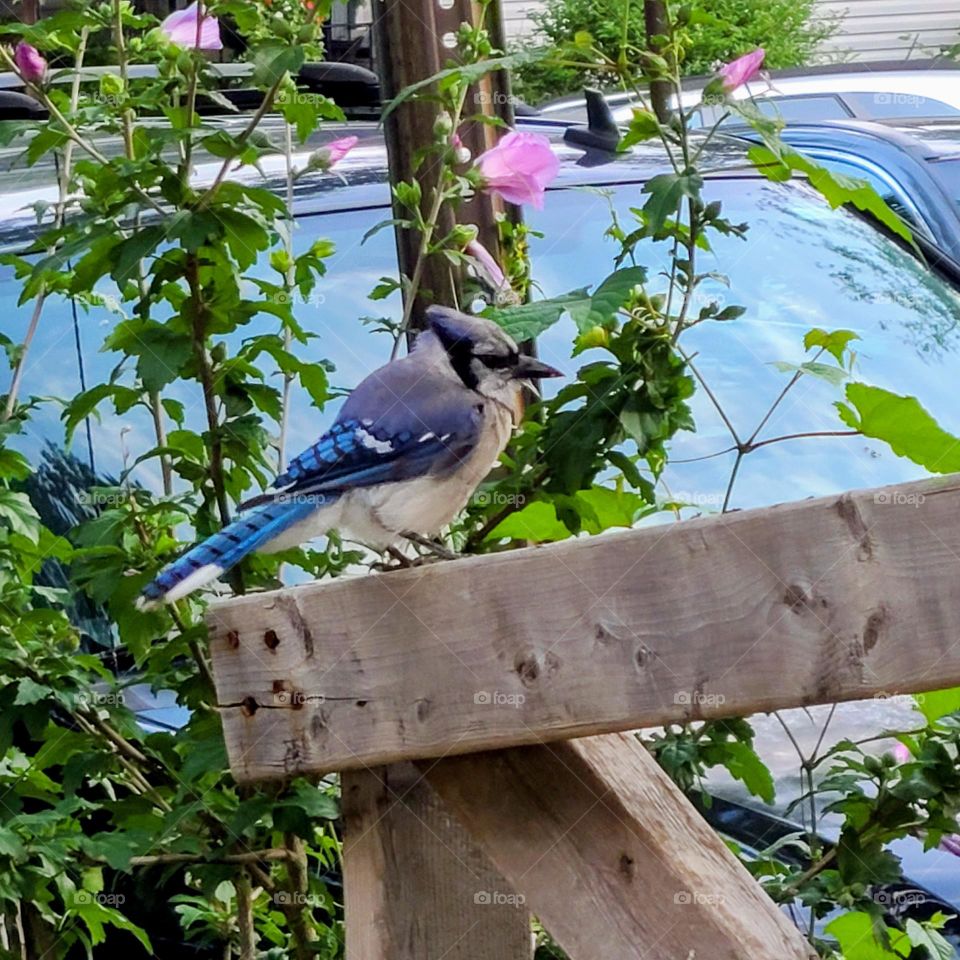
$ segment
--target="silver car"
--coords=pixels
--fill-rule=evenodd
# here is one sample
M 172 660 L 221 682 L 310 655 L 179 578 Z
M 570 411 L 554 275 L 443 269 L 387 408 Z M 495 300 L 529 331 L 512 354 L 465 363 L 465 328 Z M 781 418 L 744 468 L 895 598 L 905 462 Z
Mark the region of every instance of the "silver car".
M 960 116 L 960 65 L 948 59 L 871 63 L 851 63 L 770 71 L 769 79 L 757 79 L 732 94 L 739 99 L 753 98 L 764 111 L 781 117 L 789 123 L 853 118 L 876 119 Z M 584 121 L 586 111 L 581 97 L 567 97 L 544 105 L 540 110 L 541 115 L 552 120 Z M 606 97 L 616 121 L 626 125 L 637 102 L 634 94 L 615 93 Z M 685 80 L 681 103 L 685 109 L 695 108 L 700 102 L 704 86 L 710 78 L 698 77 Z M 723 117 L 723 105 L 706 104 L 696 110 L 691 122 L 697 126 L 711 126 Z

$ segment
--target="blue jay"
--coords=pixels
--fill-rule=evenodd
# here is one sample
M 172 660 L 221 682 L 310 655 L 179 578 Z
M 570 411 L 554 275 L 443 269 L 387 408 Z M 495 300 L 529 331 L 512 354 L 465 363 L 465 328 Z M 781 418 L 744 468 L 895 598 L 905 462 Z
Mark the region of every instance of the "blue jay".
M 332 427 L 315 444 L 296 457 L 266 492 L 246 502 L 233 522 L 171 563 L 143 591 L 138 603 L 142 610 L 181 598 L 217 578 L 253 551 L 271 552 L 290 548 L 337 528 L 370 547 L 386 548 L 407 533 L 434 536 L 463 509 L 506 445 L 522 413 L 521 390 L 533 380 L 562 375 L 559 371 L 519 352 L 516 343 L 494 322 L 434 305 L 426 310 L 427 329 L 420 333 L 410 354 L 373 371 L 350 395 Z

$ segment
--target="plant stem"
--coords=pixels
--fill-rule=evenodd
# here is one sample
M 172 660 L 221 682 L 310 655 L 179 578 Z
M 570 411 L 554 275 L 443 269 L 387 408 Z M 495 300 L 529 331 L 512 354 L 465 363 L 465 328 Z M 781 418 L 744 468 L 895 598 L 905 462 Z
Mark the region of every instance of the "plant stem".
M 147 866 L 166 865 L 182 863 L 221 863 L 238 864 L 247 866 L 264 862 L 285 860 L 289 859 L 289 851 L 281 848 L 266 849 L 235 854 L 211 855 L 184 853 L 176 853 L 136 856 L 130 859 L 130 866 Z
M 13 374 L 4 409 L 0 418 L 0 424 L 9 421 L 16 407 L 24 371 L 26 358 L 36 333 L 47 294 L 45 287 L 41 286 L 37 295 L 34 308 Z M 72 166 L 73 140 L 64 146 L 63 162 L 59 170 L 58 183 L 58 202 L 54 216 L 54 228 L 58 229 L 63 224 L 69 191 L 69 184 Z M 75 110 L 79 101 L 80 85 L 80 70 L 84 60 L 90 28 L 84 27 L 81 32 L 75 60 L 75 74 L 71 88 L 70 107 Z M 0 53 L 12 63 L 5 50 L 0 49 Z M 54 253 L 55 247 L 49 247 L 47 253 Z
M 217 410 L 215 383 L 207 348 L 206 309 L 199 277 L 199 259 L 194 251 L 186 255 L 186 277 L 192 301 L 193 347 L 202 389 L 208 430 L 210 437 L 210 477 L 221 523 L 224 527 L 231 521 L 224 479 L 221 427 Z
M 814 431 L 789 434 L 747 444 L 749 452 L 771 444 L 789 440 L 808 438 L 854 436 L 861 435 L 861 431 L 857 430 L 838 430 L 834 431 Z
M 441 166 L 428 214 L 421 226 L 417 257 L 409 285 L 404 294 L 404 305 L 401 323 L 396 333 L 390 359 L 394 361 L 399 351 L 400 341 L 409 328 L 431 242 L 444 202 L 447 198 L 444 189 L 445 167 Z M 458 98 L 451 116 L 452 129 L 455 133 L 460 124 L 469 87 L 465 85 L 458 94 Z M 481 4 L 477 27 L 482 26 L 487 6 Z
M 254 923 L 252 886 L 249 872 L 245 867 L 241 867 L 237 873 L 235 884 L 237 899 L 237 918 L 239 933 L 240 960 L 255 960 L 256 946 L 256 936 Z
M 265 95 L 263 100 L 251 118 L 248 124 L 235 140 L 236 148 L 242 147 L 253 134 L 265 115 L 271 108 L 281 85 L 284 79 L 282 75 L 272 86 Z M 196 210 L 203 210 L 209 204 L 228 173 L 234 158 L 229 156 L 223 162 L 214 180 L 201 196 L 196 206 Z
M 289 299 L 293 296 L 295 274 L 293 233 L 295 222 L 293 214 L 294 174 L 292 163 L 293 146 L 291 125 L 285 121 L 284 129 L 287 219 L 287 231 L 284 237 L 284 244 L 288 259 L 288 263 L 284 278 L 284 289 Z M 294 377 L 291 372 L 284 372 L 283 381 L 278 443 L 278 473 L 283 471 L 286 465 L 286 447 L 289 419 L 289 410 L 291 390 Z M 292 332 L 289 325 L 284 324 L 284 348 L 288 353 L 292 344 Z

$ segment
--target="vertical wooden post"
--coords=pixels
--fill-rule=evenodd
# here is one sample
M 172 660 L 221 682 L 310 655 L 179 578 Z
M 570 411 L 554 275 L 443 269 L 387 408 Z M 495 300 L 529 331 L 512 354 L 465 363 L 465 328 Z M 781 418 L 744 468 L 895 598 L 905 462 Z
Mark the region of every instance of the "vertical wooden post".
M 456 0 L 446 9 L 434 0 L 384 0 L 373 30 L 383 99 L 390 100 L 403 89 L 440 71 L 454 54 L 443 41 L 456 33 L 461 22 L 475 22 L 479 7 L 473 0 Z M 424 216 L 439 172 L 435 162 L 413 163 L 416 149 L 432 142 L 437 109 L 431 102 L 411 100 L 400 105 L 384 122 L 385 136 L 392 182 L 416 179 L 421 187 Z M 468 96 L 466 116 L 481 114 L 496 116 L 509 125 L 514 121 L 509 75 L 503 70 L 484 75 Z M 427 261 L 413 315 L 414 330 L 424 307 L 431 303 L 456 304 L 458 279 L 452 265 L 440 256 Z M 520 213 L 497 199 L 482 196 L 464 204 L 460 221 L 477 225 L 479 241 L 497 258 L 499 246 L 495 215 L 505 211 L 514 219 Z M 473 157 L 494 145 L 500 133 L 492 126 L 477 122 L 461 124 L 460 137 Z M 409 277 L 416 261 L 419 236 L 415 231 L 397 227 L 396 238 L 400 271 Z M 487 6 L 485 22 L 494 46 L 503 48 L 503 29 L 499 1 Z M 442 236 L 454 226 L 448 213 L 441 221 L 436 235 Z
M 22 0 L 21 4 L 20 17 L 21 22 L 28 24 L 33 24 L 38 21 L 40 14 L 40 0 Z
M 521 901 L 412 765 L 400 764 L 369 771 L 345 772 L 342 777 L 345 829 L 344 864 L 348 960 L 528 960 L 532 955 L 530 918 Z M 439 72 L 454 53 L 445 43 L 464 21 L 475 23 L 478 7 L 472 0 L 456 0 L 447 7 L 434 0 L 383 0 L 375 26 L 376 53 L 384 100 L 392 99 L 403 88 Z M 417 149 L 433 142 L 437 109 L 433 103 L 413 100 L 400 105 L 384 122 L 391 181 L 418 180 L 425 217 L 440 170 L 435 162 L 413 163 Z M 446 258 L 436 257 L 427 260 L 412 317 L 413 330 L 427 303 L 457 305 L 459 278 Z M 485 113 L 513 122 L 509 78 L 502 71 L 482 78 L 468 97 L 466 115 Z M 477 225 L 479 241 L 496 257 L 499 250 L 496 214 L 504 210 L 486 197 L 477 197 L 463 209 L 460 220 Z M 477 122 L 460 125 L 459 135 L 474 157 L 495 143 L 498 134 L 491 126 Z M 401 228 L 396 231 L 399 270 L 407 278 L 413 274 L 420 237 L 413 231 Z M 487 24 L 494 44 L 502 47 L 502 25 L 498 1 L 487 7 Z M 443 215 L 436 235 L 444 236 L 454 226 L 451 214 Z
M 347 960 L 530 960 L 532 953 L 529 915 L 518 897 L 412 764 L 397 764 L 387 767 L 343 773 L 344 868 Z
M 668 15 L 664 0 L 644 0 L 644 10 L 648 49 L 653 53 L 659 53 L 661 45 L 653 38 L 665 35 L 668 29 Z M 671 85 L 669 81 L 661 79 L 651 80 L 650 88 L 651 105 L 656 116 L 663 124 L 669 120 L 670 112 L 669 100 L 671 93 Z

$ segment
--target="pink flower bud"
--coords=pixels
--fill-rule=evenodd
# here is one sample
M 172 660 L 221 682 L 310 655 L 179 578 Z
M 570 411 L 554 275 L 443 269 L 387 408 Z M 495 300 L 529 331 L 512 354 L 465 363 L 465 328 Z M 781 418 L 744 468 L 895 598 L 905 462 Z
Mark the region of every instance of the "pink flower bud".
M 333 166 L 345 157 L 356 145 L 359 141 L 358 136 L 347 136 L 332 141 L 324 147 L 328 155 L 328 169 Z
M 496 145 L 476 158 L 475 165 L 484 181 L 483 190 L 499 195 L 506 201 L 517 204 L 528 203 L 542 210 L 546 186 L 555 179 L 559 171 L 559 162 L 553 151 L 547 138 L 537 134 L 509 132 Z
M 162 23 L 160 28 L 170 41 L 179 46 L 198 50 L 219 50 L 223 47 L 220 35 L 219 23 L 216 17 L 204 12 L 201 20 L 198 40 L 198 20 L 201 16 L 199 3 L 195 0 L 187 8 L 171 13 Z
M 31 83 L 39 83 L 43 78 L 47 69 L 47 62 L 34 46 L 22 41 L 17 44 L 14 53 L 14 61 L 23 79 Z
M 476 239 L 467 244 L 465 249 L 467 254 L 475 260 L 475 268 L 479 277 L 492 291 L 497 292 L 506 285 L 506 278 L 500 266 L 487 249 Z
M 731 93 L 741 86 L 757 77 L 765 57 L 765 51 L 762 47 L 753 51 L 722 66 L 718 72 L 723 82 L 724 92 Z

